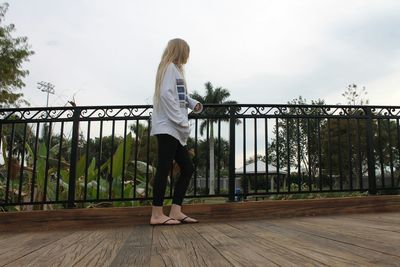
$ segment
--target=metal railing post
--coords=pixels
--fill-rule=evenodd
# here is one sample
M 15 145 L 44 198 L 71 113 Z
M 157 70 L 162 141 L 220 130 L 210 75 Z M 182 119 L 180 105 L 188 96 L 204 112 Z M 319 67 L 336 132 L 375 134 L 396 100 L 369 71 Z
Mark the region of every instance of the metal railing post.
M 235 110 L 233 106 L 230 106 L 229 133 L 229 202 L 234 202 L 235 200 L 235 118 Z
M 376 180 L 375 167 L 374 142 L 373 138 L 372 117 L 373 115 L 370 107 L 366 107 L 365 110 L 366 115 L 367 119 L 366 123 L 367 129 L 367 159 L 368 171 L 369 191 L 368 189 L 369 194 L 374 195 L 377 193 L 376 188 Z
M 70 208 L 74 208 L 75 206 L 75 195 L 76 173 L 76 168 L 78 152 L 79 132 L 79 122 L 81 110 L 80 108 L 74 107 L 73 114 L 73 124 L 71 144 L 70 168 L 69 173 L 69 178 L 68 203 L 67 207 Z

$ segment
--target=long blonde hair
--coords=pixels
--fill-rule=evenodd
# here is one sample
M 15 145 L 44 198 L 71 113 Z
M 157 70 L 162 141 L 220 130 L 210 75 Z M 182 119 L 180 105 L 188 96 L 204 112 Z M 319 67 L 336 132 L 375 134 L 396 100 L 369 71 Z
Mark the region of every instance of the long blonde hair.
M 155 90 L 153 98 L 154 105 L 159 105 L 161 84 L 163 80 L 165 72 L 169 64 L 170 63 L 174 63 L 180 71 L 184 79 L 185 85 L 186 84 L 183 66 L 186 63 L 189 56 L 190 48 L 186 41 L 180 38 L 176 38 L 169 41 L 164 51 L 160 62 L 158 68 L 156 76 Z

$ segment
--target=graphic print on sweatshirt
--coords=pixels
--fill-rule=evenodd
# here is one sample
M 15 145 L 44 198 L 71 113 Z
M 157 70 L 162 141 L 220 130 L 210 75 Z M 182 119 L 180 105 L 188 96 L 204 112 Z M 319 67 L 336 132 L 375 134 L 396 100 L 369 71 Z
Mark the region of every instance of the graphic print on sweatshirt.
M 186 96 L 184 80 L 182 79 L 176 79 L 176 87 L 178 94 L 180 107 L 183 108 L 188 107 L 187 97 Z

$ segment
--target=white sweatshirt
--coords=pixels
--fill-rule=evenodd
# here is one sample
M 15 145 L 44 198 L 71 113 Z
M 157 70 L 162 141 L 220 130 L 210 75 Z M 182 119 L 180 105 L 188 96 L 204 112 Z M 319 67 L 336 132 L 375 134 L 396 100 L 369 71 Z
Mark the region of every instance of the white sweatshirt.
M 201 109 L 194 113 L 200 113 L 203 109 L 203 105 L 199 102 L 188 96 L 183 78 L 180 72 L 174 64 L 170 63 L 167 67 L 160 89 L 160 96 L 159 107 L 156 106 L 153 100 L 153 111 L 151 117 L 151 128 L 150 135 L 152 136 L 163 133 L 172 135 L 174 137 L 180 142 L 182 146 L 185 146 L 190 133 L 190 129 L 188 121 L 188 106 L 192 111 L 197 104 L 200 103 Z

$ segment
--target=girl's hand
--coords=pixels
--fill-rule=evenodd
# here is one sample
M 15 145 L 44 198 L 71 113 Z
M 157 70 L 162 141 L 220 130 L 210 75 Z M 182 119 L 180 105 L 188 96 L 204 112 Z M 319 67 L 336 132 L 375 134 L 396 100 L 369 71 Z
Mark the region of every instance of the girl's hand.
M 196 104 L 196 106 L 194 107 L 194 111 L 196 112 L 200 111 L 202 107 L 201 108 L 201 103 L 200 103 Z

